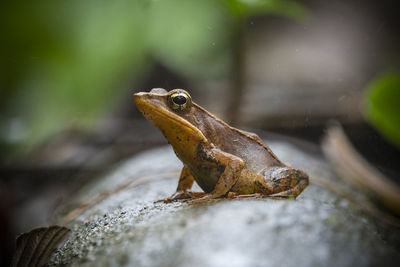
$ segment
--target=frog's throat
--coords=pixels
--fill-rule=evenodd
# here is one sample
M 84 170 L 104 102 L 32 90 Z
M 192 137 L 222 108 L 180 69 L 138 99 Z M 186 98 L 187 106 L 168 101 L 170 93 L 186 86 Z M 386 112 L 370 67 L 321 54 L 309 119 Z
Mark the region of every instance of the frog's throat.
M 179 125 L 183 129 L 189 133 L 193 136 L 193 135 L 197 136 L 200 140 L 201 141 L 207 143 L 208 141 L 201 131 L 192 124 L 174 113 L 163 107 L 155 105 L 149 102 L 144 100 L 141 104 L 143 106 L 139 109 L 145 108 L 143 109 L 146 109 L 145 113 L 148 113 L 157 114 L 157 116 L 161 117 Z M 150 121 L 162 130 L 160 126 L 155 119 L 152 118 L 145 115 L 148 120 Z

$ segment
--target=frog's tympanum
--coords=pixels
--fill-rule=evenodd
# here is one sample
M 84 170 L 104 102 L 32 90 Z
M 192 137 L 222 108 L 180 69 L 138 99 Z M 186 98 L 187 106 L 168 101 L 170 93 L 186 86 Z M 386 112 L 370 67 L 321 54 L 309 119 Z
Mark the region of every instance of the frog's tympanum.
M 193 102 L 190 95 L 184 90 L 178 89 L 168 91 L 160 88 L 156 88 L 147 93 L 143 92 L 134 95 L 135 103 L 146 119 L 159 128 L 165 137 L 172 146 L 178 158 L 182 161 L 184 166 L 181 172 L 176 194 L 161 201 L 168 202 L 180 199 L 187 199 L 188 202 L 226 197 L 232 198 L 249 197 L 268 197 L 285 198 L 298 196 L 308 184 L 308 175 L 303 171 L 295 169 L 281 162 L 273 152 L 263 142 L 256 134 L 243 131 L 230 126 Z M 205 192 L 190 192 L 194 180 Z

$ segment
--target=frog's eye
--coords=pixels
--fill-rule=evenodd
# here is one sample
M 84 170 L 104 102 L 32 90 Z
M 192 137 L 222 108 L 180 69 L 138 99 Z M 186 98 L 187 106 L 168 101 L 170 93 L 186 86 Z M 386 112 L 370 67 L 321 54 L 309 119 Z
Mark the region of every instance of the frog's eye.
M 168 97 L 168 103 L 171 109 L 176 110 L 178 110 L 182 111 L 186 109 L 191 106 L 191 98 L 189 94 L 184 91 L 178 90 L 174 90 L 172 91 L 171 91 L 169 96 Z

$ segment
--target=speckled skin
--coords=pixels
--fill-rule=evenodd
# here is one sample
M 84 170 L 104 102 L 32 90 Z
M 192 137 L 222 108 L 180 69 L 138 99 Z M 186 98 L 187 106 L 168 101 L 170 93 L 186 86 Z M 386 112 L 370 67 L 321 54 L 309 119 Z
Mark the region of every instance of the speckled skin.
M 147 93 L 138 93 L 134 95 L 135 103 L 146 119 L 158 127 L 172 146 L 177 156 L 184 164 L 176 193 L 163 201 L 168 202 L 179 199 L 188 199 L 188 201 L 196 201 L 224 197 L 247 197 L 251 196 L 262 197 L 268 196 L 285 198 L 298 196 L 308 184 L 308 175 L 303 171 L 291 168 L 280 161 L 256 134 L 246 132 L 230 126 L 190 100 L 190 95 L 184 90 L 176 89 L 169 92 L 160 88 L 156 88 Z M 172 109 L 169 97 L 176 92 L 184 94 L 189 98 L 187 106 L 181 110 Z M 189 191 L 195 180 L 205 193 L 197 193 Z

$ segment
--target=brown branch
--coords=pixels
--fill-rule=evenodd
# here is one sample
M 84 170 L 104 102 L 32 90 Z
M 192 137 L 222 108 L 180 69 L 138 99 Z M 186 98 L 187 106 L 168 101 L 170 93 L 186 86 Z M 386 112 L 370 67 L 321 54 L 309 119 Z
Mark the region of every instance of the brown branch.
M 329 127 L 327 134 L 324 139 L 322 146 L 324 153 L 335 168 L 340 177 L 353 186 L 362 190 L 365 196 L 368 195 L 372 195 L 387 207 L 397 214 L 400 214 L 400 187 L 388 178 L 364 159 L 354 148 L 339 125 Z M 374 209 L 368 208 L 371 212 L 375 213 L 375 217 L 382 216 L 386 217 L 391 215 L 385 214 L 374 206 Z M 392 216 L 396 221 L 398 227 L 399 220 L 393 216 Z M 373 205 L 366 197 L 365 200 Z
M 176 170 L 172 172 L 167 172 L 155 174 L 138 178 L 121 185 L 116 188 L 112 190 L 103 192 L 98 195 L 90 200 L 86 202 L 82 203 L 76 208 L 71 211 L 64 217 L 60 223 L 61 225 L 65 225 L 69 223 L 75 219 L 89 208 L 99 203 L 109 197 L 120 192 L 128 189 L 134 187 L 156 181 L 167 179 L 177 178 L 179 174 Z

